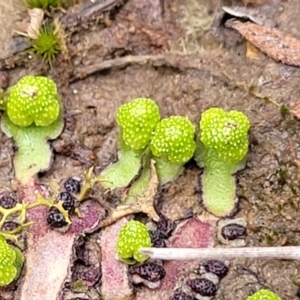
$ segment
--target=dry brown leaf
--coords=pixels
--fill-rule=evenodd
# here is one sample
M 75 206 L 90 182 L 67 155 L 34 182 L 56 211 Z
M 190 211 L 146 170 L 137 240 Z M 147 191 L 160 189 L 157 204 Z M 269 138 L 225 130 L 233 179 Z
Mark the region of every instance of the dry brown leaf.
M 280 61 L 288 65 L 300 66 L 300 40 L 297 39 L 283 32 L 276 29 L 263 26 L 249 22 L 244 23 L 236 20 L 230 20 L 226 22 L 226 26 L 235 29 L 245 38 L 261 51 L 263 52 L 276 61 Z
M 43 21 L 44 17 L 44 12 L 43 10 L 38 8 L 33 8 L 35 9 L 30 9 L 28 12 L 30 18 L 30 22 L 26 30 L 28 37 L 32 39 L 37 39 L 37 38 L 39 34 L 39 30 Z

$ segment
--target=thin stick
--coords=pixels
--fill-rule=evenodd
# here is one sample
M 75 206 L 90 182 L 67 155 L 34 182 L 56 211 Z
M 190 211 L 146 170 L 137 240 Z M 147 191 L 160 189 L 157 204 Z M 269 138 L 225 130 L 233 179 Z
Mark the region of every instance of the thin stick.
M 201 72 L 210 72 L 213 67 L 213 62 L 203 57 L 192 55 L 185 55 L 165 53 L 166 54 L 152 55 L 130 55 L 123 57 L 119 57 L 109 60 L 101 61 L 91 65 L 85 66 L 80 65 L 74 69 L 73 76 L 70 80 L 71 82 L 77 79 L 81 79 L 96 72 L 116 67 L 121 68 L 131 64 L 147 65 L 160 66 L 167 66 L 171 67 L 185 70 L 190 68 L 203 71 Z
M 191 260 L 214 259 L 224 259 L 247 258 L 275 259 L 300 260 L 300 246 L 288 246 L 286 247 L 252 247 L 230 248 L 162 248 L 141 248 L 140 253 L 148 256 L 153 259 L 172 260 Z

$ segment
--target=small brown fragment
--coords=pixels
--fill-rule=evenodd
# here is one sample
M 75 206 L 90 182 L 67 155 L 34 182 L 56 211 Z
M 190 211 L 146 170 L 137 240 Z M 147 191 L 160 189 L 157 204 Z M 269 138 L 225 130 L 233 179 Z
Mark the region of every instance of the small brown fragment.
M 259 60 L 259 53 L 260 53 L 259 51 L 251 42 L 247 41 L 246 53 L 246 57 L 253 60 Z
M 300 66 L 300 40 L 297 39 L 279 30 L 272 28 L 256 24 L 249 22 L 244 23 L 236 20 L 228 20 L 225 25 L 228 27 L 235 29 L 245 38 L 261 51 L 276 61 L 279 61 L 287 65 Z
M 148 217 L 158 223 L 159 217 L 154 208 L 154 202 L 156 193 L 158 189 L 159 183 L 156 171 L 154 164 L 155 164 L 154 160 L 151 160 L 151 177 L 147 188 L 142 195 L 137 196 L 136 202 L 132 204 L 122 204 L 113 209 L 108 217 L 99 223 L 99 229 L 110 225 L 118 220 L 122 219 L 124 217 L 134 213 L 138 213 L 142 212 L 148 215 Z
M 5 90 L 7 89 L 9 85 L 9 81 L 8 74 L 6 71 L 0 71 L 0 89 L 4 89 Z
M 290 113 L 298 119 L 300 119 L 300 99 L 296 99 L 291 101 L 288 103 L 288 105 L 290 109 Z

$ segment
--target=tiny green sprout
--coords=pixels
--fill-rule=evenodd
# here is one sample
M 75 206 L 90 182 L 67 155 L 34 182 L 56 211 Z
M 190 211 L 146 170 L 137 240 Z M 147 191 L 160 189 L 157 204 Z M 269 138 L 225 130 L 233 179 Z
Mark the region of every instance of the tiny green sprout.
M 24 258 L 21 252 L 16 248 L 8 244 L 4 237 L 0 234 L 0 286 L 6 286 L 10 284 L 14 280 L 18 277 L 22 268 L 24 260 Z
M 131 220 L 124 225 L 121 229 L 119 235 L 117 243 L 117 258 L 122 261 L 128 264 L 134 264 L 137 262 L 143 262 L 149 258 L 141 253 L 140 254 L 139 249 L 143 247 L 151 247 L 151 239 L 148 231 L 145 225 L 139 221 Z
M 161 120 L 158 124 L 150 144 L 150 149 L 155 157 L 157 170 L 161 185 L 162 184 L 175 179 L 180 175 L 183 169 L 183 165 L 190 160 L 193 156 L 196 146 L 194 139 L 195 131 L 195 127 L 188 118 L 180 116 L 170 116 L 172 117 Z
M 26 0 L 26 6 L 30 8 L 31 9 L 36 8 L 40 8 L 44 10 L 48 10 L 51 8 L 55 8 L 60 6 L 63 4 L 64 0 Z
M 60 30 L 61 30 L 60 26 L 54 25 L 58 23 L 49 23 L 47 24 L 42 26 L 40 29 L 37 39 L 33 39 L 29 41 L 33 49 L 33 51 L 36 55 L 40 55 L 42 57 L 43 61 L 49 63 L 51 66 L 54 61 L 55 61 L 56 57 L 62 50 Z
M 157 105 L 153 100 L 146 98 L 138 98 L 120 106 L 118 110 L 116 118 L 120 128 L 118 143 L 118 161 L 107 168 L 101 173 L 99 179 L 102 180 L 102 184 L 105 188 L 109 188 L 112 190 L 119 187 L 127 187 L 139 173 L 142 167 L 142 158 L 146 153 L 154 131 L 160 119 L 159 109 Z
M 280 113 L 283 118 L 290 114 L 290 109 L 285 105 L 281 105 L 279 109 L 280 111 Z
M 203 193 L 203 203 L 206 209 L 213 214 L 219 217 L 228 216 L 234 212 L 236 205 L 236 191 L 234 173 L 244 168 L 246 157 L 248 150 L 248 132 L 250 125 L 248 118 L 241 112 L 235 110 L 227 112 L 219 108 L 211 108 L 204 112 L 201 117 L 200 124 L 200 135 L 197 141 L 197 149 L 195 155 L 195 159 L 200 167 L 204 168 L 201 181 Z
M 50 165 L 52 153 L 46 140 L 56 138 L 61 132 L 63 128 L 63 119 L 61 102 L 56 85 L 52 80 L 46 77 L 29 75 L 24 77 L 12 87 L 8 90 L 5 102 L 6 110 L 1 119 L 1 127 L 4 133 L 9 137 L 13 137 L 18 148 L 18 152 L 14 158 L 14 163 L 16 178 L 25 184 L 34 175 L 43 170 L 47 170 Z
M 281 300 L 281 299 L 278 295 L 271 291 L 266 289 L 262 289 L 247 298 L 247 300 Z

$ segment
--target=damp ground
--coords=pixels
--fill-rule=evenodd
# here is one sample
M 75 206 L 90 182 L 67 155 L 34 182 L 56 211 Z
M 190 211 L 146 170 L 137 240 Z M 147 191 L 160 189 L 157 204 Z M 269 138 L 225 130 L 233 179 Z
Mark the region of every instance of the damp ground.
M 235 217 L 243 217 L 248 221 L 246 246 L 275 246 L 300 245 L 299 184 L 300 122 L 292 116 L 286 113 L 275 104 L 288 106 L 290 102 L 300 99 L 300 69 L 275 62 L 261 53 L 255 60 L 246 57 L 246 43 L 233 32 L 224 30 L 219 32 L 218 38 L 213 38 L 208 34 L 213 26 L 213 18 L 218 12 L 219 1 L 164 1 L 164 16 L 170 20 L 173 16 L 175 24 L 168 24 L 170 33 L 172 25 L 178 29 L 178 38 L 169 42 L 166 52 L 187 54 L 200 59 L 203 69 L 190 66 L 183 68 L 163 66 L 131 64 L 121 68 L 110 68 L 92 74 L 83 79 L 78 79 L 68 84 L 61 82 L 61 92 L 67 118 L 67 126 L 60 138 L 52 143 L 55 150 L 52 166 L 50 170 L 41 175 L 41 182 L 47 184 L 53 179 L 60 180 L 75 175 L 80 175 L 90 166 L 103 167 L 115 158 L 118 129 L 115 120 L 116 111 L 121 104 L 138 97 L 149 97 L 155 100 L 159 106 L 162 116 L 166 117 L 175 114 L 188 116 L 196 125 L 203 110 L 212 107 L 221 107 L 227 110 L 236 109 L 245 113 L 251 121 L 250 138 L 250 145 L 246 168 L 237 175 L 238 185 L 239 209 Z M 243 300 L 260 287 L 266 287 L 276 292 L 285 300 L 295 300 L 300 284 L 300 262 L 281 260 L 235 260 L 231 262 L 229 274 L 222 280 L 216 299 L 229 300 L 234 295 L 236 300 Z M 190 207 L 195 214 L 207 214 L 198 203 L 195 191 L 200 170 L 191 163 L 180 178 L 174 183 L 165 196 L 164 212 L 172 219 L 178 218 Z M 277 28 L 300 39 L 299 0 L 290 0 L 283 2 L 275 1 L 272 13 L 277 23 Z M 1 147 L 0 178 L 1 186 L 10 188 L 13 180 L 13 169 L 11 159 L 15 151 L 13 142 L 1 133 Z M 79 40 L 89 51 L 84 51 L 77 63 L 85 67 L 103 58 L 102 40 L 92 39 L 93 31 L 81 33 L 87 38 L 83 41 Z M 39 73 L 40 67 L 33 62 L 29 69 L 20 66 L 8 72 L 11 85 L 28 72 Z M 144 47 L 133 47 L 136 55 L 160 52 L 161 50 L 146 49 L 149 45 L 145 42 Z M 55 70 L 48 70 L 55 80 L 59 80 Z M 131 51 L 126 49 L 123 54 Z

